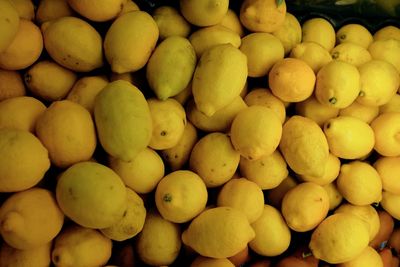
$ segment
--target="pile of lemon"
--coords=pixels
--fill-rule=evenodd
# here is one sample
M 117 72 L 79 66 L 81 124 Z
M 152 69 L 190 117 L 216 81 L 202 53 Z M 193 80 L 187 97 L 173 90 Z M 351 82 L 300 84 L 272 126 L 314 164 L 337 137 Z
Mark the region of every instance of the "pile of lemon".
M 400 105 L 400 28 L 388 25 L 372 33 L 361 24 L 346 24 L 336 28 L 325 18 L 311 18 L 301 23 L 287 11 L 285 1 L 267 0 L 244 0 L 235 14 L 227 0 L 180 0 L 179 5 L 158 7 L 150 14 L 129 0 L 40 0 L 36 8 L 31 0 L 0 0 L 0 232 L 2 239 L 0 250 L 0 266 L 60 266 L 64 267 L 127 266 L 238 266 L 245 263 L 249 266 L 316 266 L 320 263 L 348 267 L 390 267 L 399 265 L 400 239 Z

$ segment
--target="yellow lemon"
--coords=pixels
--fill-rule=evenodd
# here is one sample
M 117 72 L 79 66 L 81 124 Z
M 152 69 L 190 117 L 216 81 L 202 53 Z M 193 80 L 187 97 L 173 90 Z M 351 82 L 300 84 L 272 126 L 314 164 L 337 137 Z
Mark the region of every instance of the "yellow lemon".
M 56 101 L 65 98 L 68 93 L 71 89 L 77 79 L 77 75 L 72 71 L 61 66 L 54 62 L 50 61 L 44 60 L 35 63 L 24 75 L 25 83 L 30 91 L 36 96 L 41 98 L 47 101 Z
M 47 150 L 36 136 L 29 132 L 24 130 L 10 129 L 0 129 L 0 192 L 10 192 L 21 191 L 32 187 L 41 181 L 47 171 L 50 167 L 50 162 Z
M 399 220 L 400 220 L 400 213 L 398 209 L 398 207 L 400 203 L 400 194 L 395 194 L 385 191 L 383 191 L 382 194 L 382 199 L 380 203 L 380 204 L 384 210 L 388 212 L 394 219 Z
M 161 179 L 164 175 L 165 170 L 163 161 L 159 155 L 153 149 L 149 148 L 145 148 L 138 153 L 136 157 L 132 161 L 128 162 L 122 160 L 114 157 L 110 157 L 109 162 L 110 168 L 114 170 L 120 177 L 122 179 L 126 186 L 132 189 L 136 192 L 141 194 L 145 194 L 151 192 L 156 188 L 157 184 Z
M 52 261 L 55 266 L 63 266 L 67 267 L 78 266 L 102 266 L 106 264 L 111 257 L 112 249 L 112 243 L 110 239 L 106 237 L 98 231 L 94 229 L 85 228 L 77 225 L 72 225 L 65 228 L 55 239 L 52 252 Z
M 315 17 L 317 18 L 312 18 L 305 21 L 302 25 L 302 42 L 314 42 L 319 44 L 323 47 L 330 52 L 335 45 L 336 41 L 336 34 L 333 26 L 327 19 L 320 17 Z
M 335 46 L 331 51 L 332 59 L 335 60 L 340 60 L 354 65 L 357 67 L 371 60 L 372 58 L 368 50 L 360 45 L 349 42 L 345 42 L 347 43 L 342 43 Z
M 205 257 L 198 255 L 191 264 L 190 267 L 233 267 L 235 266 L 229 259 L 223 258 L 220 259 Z
M 196 127 L 192 123 L 188 122 L 185 127 L 181 138 L 175 146 L 168 149 L 162 150 L 160 153 L 166 164 L 170 167 L 172 171 L 180 170 L 188 161 L 192 150 L 194 146 L 198 140 L 198 136 Z
M 367 246 L 357 257 L 351 260 L 337 265 L 339 267 L 362 267 L 360 266 L 367 267 L 384 267 L 383 262 L 379 253 L 373 248 L 369 246 Z
M 378 213 L 375 208 L 370 205 L 353 205 L 349 203 L 344 203 L 337 208 L 334 213 L 346 212 L 351 213 L 358 216 L 363 220 L 369 225 L 369 231 L 370 241 L 374 239 L 378 232 L 380 227 L 380 221 Z
M 287 224 L 291 229 L 297 232 L 305 232 L 314 229 L 320 222 L 324 220 L 328 213 L 329 209 L 329 198 L 327 193 L 322 186 L 309 182 L 305 182 L 297 185 L 286 193 L 282 200 L 281 212 Z
M 273 0 L 246 0 L 241 3 L 239 14 L 241 23 L 249 30 L 253 32 L 267 32 L 271 33 L 280 27 L 284 22 L 287 9 L 285 1 L 279 2 L 279 3 Z
M 159 37 L 161 41 L 171 36 L 177 36 L 186 37 L 190 34 L 191 26 L 184 18 L 176 8 L 171 6 L 160 6 L 154 10 L 153 15 L 152 13 L 153 18 L 157 25 L 159 30 Z
M 118 16 L 120 16 L 126 13 L 134 11 L 139 11 L 140 9 L 138 5 L 132 0 L 125 0 L 127 1 L 123 1 L 122 5 L 123 5 L 121 10 L 118 14 Z
M 354 205 L 367 205 L 372 204 L 381 200 L 382 196 L 382 181 L 378 173 L 375 168 L 368 163 L 360 161 L 353 161 L 349 163 L 342 164 L 341 168 L 340 173 L 337 179 L 337 186 L 339 191 L 346 200 L 350 203 Z
M 310 66 L 302 60 L 293 58 L 286 58 L 275 63 L 269 73 L 268 78 L 269 85 L 273 94 L 282 100 L 288 102 L 299 102 L 304 100 L 311 96 L 314 90 L 316 80 L 316 76 Z
M 288 12 L 286 12 L 284 21 L 283 23 L 279 28 L 272 32 L 272 34 L 278 38 L 282 43 L 284 48 L 285 54 L 286 55 L 288 55 L 291 51 L 293 47 L 294 47 L 301 42 L 302 36 L 302 31 L 301 26 L 298 20 L 295 16 Z
M 58 204 L 65 215 L 75 222 L 85 227 L 92 228 L 105 228 L 109 227 L 117 222 L 122 218 L 127 206 L 125 185 L 119 176 L 111 169 L 101 164 L 87 161 L 74 164 L 62 173 L 59 178 L 56 187 L 56 195 Z
M 30 0 L 13 0 L 11 1 L 14 5 L 14 6 L 17 10 L 21 19 L 32 20 L 36 19 L 35 18 L 35 8 L 34 3 Z
M 113 19 L 122 11 L 123 5 L 126 0 L 119 0 L 115 1 L 111 0 L 95 0 L 97 1 L 91 0 L 66 0 L 72 9 L 84 17 L 88 19 L 93 21 L 100 22 L 107 21 Z
M 379 29 L 374 33 L 373 38 L 376 42 L 378 40 L 393 39 L 400 40 L 400 29 L 397 27 L 393 25 L 389 25 Z
M 0 262 L 5 266 L 16 266 L 20 267 L 37 266 L 50 266 L 51 262 L 51 258 L 52 242 L 47 243 L 47 244 L 35 247 L 31 249 L 26 249 L 22 250 L 11 247 L 7 243 L 3 243 L 0 249 Z
M 263 211 L 260 217 L 254 222 L 251 225 L 254 230 L 256 235 L 254 239 L 249 242 L 249 247 L 259 255 L 268 256 L 276 256 L 281 254 L 287 250 L 290 244 L 291 238 L 291 232 L 279 210 L 269 205 L 264 205 Z
M 332 106 L 338 108 L 344 108 L 350 105 L 358 96 L 361 88 L 360 74 L 356 66 L 346 62 L 337 60 L 333 60 L 320 69 L 317 74 L 316 80 L 315 95 L 318 101 L 323 104 Z
M 306 175 L 319 176 L 323 175 L 325 171 L 325 167 L 329 157 L 329 149 L 327 140 L 322 130 L 317 123 L 310 119 L 302 116 L 295 115 L 288 119 L 283 126 L 282 136 L 279 147 L 289 167 L 296 173 L 300 175 Z
M 335 182 L 331 182 L 331 183 L 324 185 L 323 187 L 326 191 L 328 193 L 329 201 L 329 210 L 332 211 L 342 203 L 343 197 L 338 190 Z
M 382 40 L 377 40 L 372 43 L 371 44 L 368 48 L 368 50 L 370 53 L 373 59 L 377 59 L 386 61 L 386 62 L 390 63 L 396 68 L 399 73 L 400 71 L 400 40 L 392 39 L 380 39 Z
M 18 30 L 15 36 L 12 41 L 0 54 L 0 68 L 8 70 L 20 70 L 28 67 L 32 65 L 40 56 L 42 52 L 43 48 L 43 37 L 39 27 L 29 20 L 21 19 L 19 22 Z
M 135 236 L 142 230 L 144 223 L 146 215 L 146 210 L 142 198 L 134 191 L 132 189 L 126 188 L 127 204 L 127 208 L 122 218 L 110 227 L 99 229 L 104 235 L 112 240 L 123 241 L 131 238 Z
M 227 12 L 229 7 L 229 0 L 180 0 L 179 3 L 181 13 L 188 22 L 196 26 L 202 27 L 209 26 L 217 24 L 222 21 L 223 18 Z
M 87 72 L 103 66 L 103 59 L 102 38 L 95 28 L 85 21 L 76 17 L 68 16 L 56 19 L 49 22 L 42 27 L 45 48 L 53 60 L 62 66 L 78 72 Z
M 246 215 L 242 212 L 234 208 L 228 207 L 218 207 L 205 210 L 192 220 L 187 229 L 182 234 L 182 240 L 184 244 L 190 247 L 199 254 L 203 256 L 215 258 L 226 258 L 235 255 L 246 247 L 249 241 L 250 241 L 255 237 L 255 233 L 248 221 Z
M 152 135 L 149 144 L 150 147 L 158 150 L 167 149 L 175 146 L 178 142 L 182 136 L 186 123 L 186 114 L 184 109 L 180 103 L 170 97 L 165 100 L 159 100 L 155 98 L 151 98 L 146 100 L 150 110 L 150 114 L 152 118 Z
M 276 208 L 280 210 L 281 206 L 281 203 L 284 196 L 290 189 L 295 187 L 298 183 L 298 181 L 294 178 L 288 175 L 277 187 L 270 189 L 266 192 L 267 194 L 267 202 L 269 203 Z
M 358 96 L 357 101 L 362 104 L 372 106 L 380 106 L 386 104 L 396 93 L 400 85 L 400 79 L 398 71 L 391 64 L 386 62 L 382 60 L 371 60 L 363 64 L 358 68 L 360 73 L 361 87 L 360 95 Z
M 400 94 L 398 93 L 394 95 L 386 104 L 379 106 L 379 114 L 390 112 L 400 112 Z
M 242 25 L 238 16 L 238 14 L 236 14 L 234 10 L 230 9 L 229 8 L 227 12 L 221 21 L 216 25 L 220 25 L 225 27 L 237 33 L 241 37 L 243 37 L 244 33 L 243 25 Z
M 338 213 L 329 216 L 317 226 L 317 228 L 312 232 L 311 239 L 309 243 L 309 247 L 316 258 L 332 264 L 337 264 L 352 260 L 362 253 L 363 250 L 368 246 L 369 238 L 369 234 L 368 225 L 356 215 L 349 213 Z
M 375 161 L 373 165 L 379 174 L 382 180 L 382 184 L 383 190 L 384 190 L 391 193 L 398 194 L 400 195 L 400 185 L 398 176 L 396 175 L 400 169 L 400 157 L 385 157 L 381 156 Z
M 375 142 L 374 132 L 369 124 L 357 118 L 349 116 L 338 116 L 340 117 L 333 118 L 327 121 L 324 125 L 323 130 L 328 141 L 330 152 L 336 156 L 343 159 L 356 159 L 361 158 L 369 154 L 373 150 Z
M 400 113 L 396 112 L 389 112 L 378 115 L 370 124 L 374 132 L 375 140 L 375 144 L 374 148 L 377 152 L 383 156 L 400 156 L 400 122 Z
M 33 97 L 27 96 L 21 96 L 4 100 L 0 102 L 0 128 L 7 128 L 18 129 L 28 131 L 34 133 L 36 125 L 37 120 L 40 116 L 46 109 L 46 106 L 42 102 L 37 99 Z
M 271 189 L 277 187 L 288 175 L 288 170 L 287 165 L 284 159 L 279 150 L 275 150 L 272 154 L 265 155 L 260 158 L 256 160 L 251 160 L 241 157 L 239 165 L 240 169 L 240 173 L 249 180 L 256 183 L 259 187 L 263 190 Z
M 20 73 L 17 71 L 4 70 L 0 69 L 0 101 L 10 98 L 19 96 L 23 96 L 26 95 L 26 91 L 24 83 Z
M 141 261 L 149 265 L 156 266 L 170 265 L 177 258 L 180 251 L 182 242 L 181 239 L 181 231 L 179 225 L 164 219 L 158 214 L 154 212 L 148 212 L 146 216 L 145 222 L 142 230 L 139 234 L 136 240 L 136 251 Z
M 324 47 L 319 44 L 312 41 L 303 41 L 293 47 L 290 53 L 289 57 L 300 59 L 304 61 L 313 69 L 314 73 L 317 73 L 320 69 L 331 61 L 332 61 L 332 57 L 330 53 Z
M 337 117 L 340 111 L 341 110 L 333 106 L 329 106 L 321 103 L 316 99 L 314 95 L 313 95 L 308 98 L 300 102 L 295 103 L 295 110 L 297 114 L 311 119 L 316 122 L 319 126 L 323 126 L 324 123 L 329 119 Z
M 248 75 L 250 77 L 261 77 L 267 75 L 270 70 L 275 63 L 284 58 L 284 48 L 282 42 L 278 38 L 273 35 L 269 33 L 255 32 L 256 33 L 251 33 L 243 37 L 241 42 L 240 49 L 247 57 Z
M 232 179 L 223 185 L 217 196 L 217 206 L 223 206 L 232 207 L 237 209 L 243 212 L 247 217 L 249 222 L 252 223 L 256 221 L 262 214 L 264 205 L 264 197 L 262 189 L 255 183 L 245 178 L 240 178 L 238 179 Z
M 247 56 L 237 48 L 230 44 L 220 44 L 210 48 L 203 53 L 197 65 L 193 76 L 192 87 L 192 92 L 197 109 L 207 116 L 211 116 L 217 111 L 229 104 L 238 96 L 239 96 L 246 82 L 247 76 Z
M 208 197 L 206 185 L 199 175 L 193 172 L 186 170 L 180 170 L 170 173 L 160 180 L 155 191 L 155 202 L 158 210 L 162 217 L 170 221 L 177 223 L 182 223 L 190 221 L 205 209 Z
M 329 153 L 328 159 L 325 166 L 325 170 L 322 176 L 300 175 L 300 179 L 303 181 L 308 182 L 312 182 L 322 186 L 326 185 L 332 182 L 338 177 L 340 170 L 341 163 L 339 158 L 334 155 L 331 153 Z
M 380 107 L 372 105 L 369 105 L 361 104 L 362 100 L 359 102 L 360 101 L 355 101 L 347 107 L 339 110 L 339 116 L 348 116 L 356 118 L 361 120 L 369 124 L 373 119 L 379 115 L 379 113 Z M 358 98 L 362 98 L 360 95 Z
M 79 104 L 85 108 L 93 115 L 94 108 L 95 98 L 100 91 L 108 84 L 108 80 L 102 76 L 86 76 L 77 80 L 67 95 L 66 99 Z
M 117 73 L 134 72 L 144 67 L 156 45 L 159 35 L 158 27 L 152 16 L 143 11 L 132 11 L 121 16 L 114 20 L 106 33 L 103 45 L 106 59 L 111 66 L 112 71 Z
M 134 159 L 140 151 L 147 147 L 150 142 L 152 135 L 152 118 L 148 104 L 142 92 L 136 87 L 127 81 L 119 80 L 110 83 L 99 92 L 95 98 L 94 113 L 94 117 L 98 135 L 101 144 L 108 154 L 126 161 L 130 161 Z
M 30 249 L 47 244 L 55 238 L 60 232 L 64 222 L 64 215 L 58 206 L 55 198 L 52 192 L 46 189 L 38 188 L 32 188 L 27 190 L 21 191 L 13 194 L 5 200 L 0 209 L 0 224 L 1 222 L 0 232 L 4 241 L 13 248 L 20 249 Z
M 215 132 L 207 134 L 196 143 L 191 152 L 189 162 L 190 169 L 197 173 L 204 181 L 207 187 L 214 187 L 222 185 L 232 177 L 239 165 L 240 157 L 239 152 L 235 150 L 228 135 L 220 132 Z
M 66 0 L 41 0 L 38 5 L 35 16 L 37 21 L 39 25 L 47 21 L 48 21 L 59 18 L 69 16 L 73 16 L 73 11 Z
M 246 108 L 240 111 L 232 122 L 230 133 L 230 137 L 234 148 L 239 152 L 241 156 L 250 160 L 255 160 L 260 158 L 265 155 L 269 155 L 273 153 L 278 146 L 281 139 L 282 131 L 282 124 L 274 111 L 264 106 L 255 105 Z
M 1 21 L 0 28 L 1 29 L 0 36 L 0 53 L 2 52 L 10 45 L 17 34 L 20 21 L 19 15 L 18 11 L 11 1 L 5 0 L 0 0 L 0 8 L 2 11 L 0 21 Z
M 370 31 L 364 26 L 360 24 L 354 23 L 349 23 L 340 27 L 336 32 L 336 39 L 338 44 L 347 43 L 351 43 L 362 46 L 363 48 L 367 49 L 369 45 L 373 42 L 374 39 Z

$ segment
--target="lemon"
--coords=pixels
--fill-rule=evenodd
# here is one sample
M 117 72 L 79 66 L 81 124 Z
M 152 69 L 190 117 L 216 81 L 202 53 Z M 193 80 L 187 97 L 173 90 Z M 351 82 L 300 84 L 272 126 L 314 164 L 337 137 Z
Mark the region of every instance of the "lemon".
M 255 236 L 255 232 L 250 225 L 246 216 L 244 213 L 234 208 L 228 207 L 218 207 L 205 210 L 192 220 L 188 227 L 182 234 L 182 240 L 184 244 L 190 247 L 199 254 L 203 256 L 215 258 L 224 258 L 232 256 L 244 249 L 247 245 Z
M 4 70 L 0 69 L 0 101 L 10 98 L 15 97 L 22 96 L 26 95 L 26 91 L 24 83 L 20 73 L 18 71 L 14 71 Z
M 122 219 L 113 225 L 107 228 L 100 229 L 101 232 L 107 237 L 113 240 L 119 241 L 123 241 L 131 238 L 135 236 L 142 230 L 144 223 L 146 215 L 146 210 L 142 198 L 134 191 L 132 189 L 126 188 L 127 204 L 127 208 L 123 215 Z
M 123 5 L 121 10 L 118 14 L 118 16 L 120 16 L 126 13 L 134 11 L 139 11 L 140 9 L 138 5 L 132 0 L 126 0 L 121 4 Z
M 356 215 L 348 213 L 338 213 L 329 216 L 317 226 L 317 228 L 312 232 L 311 239 L 309 243 L 309 246 L 315 258 L 317 258 L 332 264 L 337 264 L 352 260 L 362 253 L 363 250 L 368 246 L 369 238 L 369 231 L 366 223 Z
M 235 265 L 229 260 L 225 258 L 218 259 L 214 258 L 205 257 L 198 255 L 191 264 L 190 267 L 234 267 Z
M 92 228 L 105 228 L 109 227 L 117 222 L 122 218 L 127 206 L 126 199 L 126 189 L 120 177 L 111 169 L 101 164 L 93 162 L 81 162 L 73 165 L 63 172 L 58 179 L 56 187 L 56 193 L 57 201 L 62 211 L 72 220 L 85 227 Z
M 58 206 L 55 198 L 52 192 L 46 189 L 38 188 L 37 187 L 15 193 L 8 197 L 2 205 L 0 209 L 0 224 L 1 222 L 0 232 L 3 239 L 10 246 L 17 249 L 30 249 L 47 244 L 53 240 L 60 232 L 64 222 L 64 215 Z
M 136 87 L 127 81 L 119 80 L 110 83 L 99 92 L 95 98 L 94 115 L 95 122 L 100 143 L 107 153 L 113 156 L 121 159 L 125 161 L 130 161 L 134 159 L 138 153 L 149 145 L 152 135 L 153 130 L 152 125 L 152 118 L 149 106 L 142 92 Z
M 272 32 L 272 34 L 278 38 L 282 43 L 284 48 L 285 55 L 288 55 L 291 51 L 293 47 L 294 47 L 301 42 L 302 36 L 302 31 L 300 23 L 296 17 L 290 13 L 286 11 L 284 22 L 279 28 Z
M 166 100 L 159 100 L 155 98 L 151 98 L 147 100 L 148 105 L 152 119 L 152 135 L 149 144 L 150 147 L 158 150 L 167 149 L 175 146 L 178 142 L 182 136 L 186 123 L 186 114 L 184 109 L 179 102 L 171 98 L 167 98 Z
M 47 244 L 30 249 L 26 249 L 22 250 L 13 248 L 6 243 L 3 243 L 0 249 L 0 262 L 5 266 L 16 266 L 20 267 L 37 266 L 50 266 L 51 262 L 51 258 L 52 242 L 47 243 Z
M 379 114 L 390 112 L 400 112 L 400 94 L 398 93 L 397 93 L 385 104 L 381 106 L 379 106 Z
M 328 195 L 329 199 L 329 210 L 332 211 L 342 203 L 343 197 L 338 190 L 335 182 L 331 182 L 331 183 L 324 185 L 323 187 L 326 191 Z
M 399 73 L 400 71 L 400 40 L 394 39 L 380 39 L 382 40 L 377 40 L 372 43 L 371 44 L 368 48 L 368 50 L 370 53 L 373 59 L 380 59 L 392 64 L 397 70 Z
M 240 169 L 240 173 L 249 180 L 256 183 L 262 190 L 266 190 L 274 188 L 278 186 L 288 175 L 288 170 L 287 165 L 284 159 L 279 150 L 275 150 L 272 154 L 265 155 L 260 158 L 256 160 L 251 160 L 241 157 L 239 165 Z
M 351 213 L 358 216 L 363 220 L 369 225 L 369 235 L 370 241 L 374 239 L 378 232 L 380 227 L 380 221 L 378 213 L 371 205 L 354 205 L 347 203 L 345 203 L 341 205 L 335 210 L 335 213 L 346 212 Z
M 374 33 L 373 38 L 376 42 L 378 40 L 393 39 L 400 40 L 400 29 L 397 27 L 392 25 L 388 25 L 379 29 Z
M 237 179 L 232 179 L 223 185 L 217 196 L 217 206 L 223 206 L 232 207 L 237 209 L 243 212 L 247 217 L 249 222 L 252 223 L 256 221 L 262 214 L 264 205 L 264 197 L 263 192 L 259 186 L 255 183 L 245 178 L 241 178 Z
M 90 113 L 80 105 L 68 100 L 63 100 L 59 101 L 54 101 L 41 115 L 37 120 L 36 125 L 36 134 L 43 144 L 48 150 L 51 162 L 56 166 L 63 168 L 68 167 L 77 162 L 89 160 L 93 155 L 97 144 L 95 127 Z
M 223 18 L 227 12 L 229 7 L 229 0 L 193 0 L 180 0 L 179 2 L 180 12 L 188 22 L 196 26 L 202 27 L 207 26 L 215 25 L 222 21 Z
M 285 1 L 278 3 L 273 0 L 246 0 L 241 3 L 239 14 L 240 20 L 244 27 L 253 32 L 266 32 L 270 33 L 278 29 L 284 22 L 287 9 Z
M 355 258 L 349 261 L 339 264 L 338 263 L 338 267 L 362 267 L 360 266 L 367 267 L 384 267 L 383 262 L 379 253 L 373 248 L 369 246 L 367 246 L 362 252 L 362 253 Z
M 322 186 L 309 182 L 303 182 L 288 191 L 283 198 L 281 208 L 282 214 L 289 228 L 297 232 L 305 232 L 313 229 L 327 216 L 329 209 L 329 198 L 327 193 Z
M 340 27 L 336 32 L 336 39 L 338 44 L 346 43 L 350 43 L 362 46 L 363 48 L 367 49 L 374 39 L 370 31 L 364 26 L 360 24 L 354 23 L 349 23 Z
M 385 191 L 383 191 L 382 194 L 382 199 L 380 203 L 380 204 L 384 210 L 388 212 L 394 219 L 399 220 L 400 220 L 400 213 L 398 209 L 398 206 L 400 202 L 400 194 L 395 194 Z
M 126 0 L 119 0 L 115 1 L 109 0 L 100 0 L 95 1 L 91 0 L 66 0 L 72 9 L 84 17 L 88 19 L 93 21 L 100 22 L 111 20 L 115 18 L 121 11 L 123 7 L 123 5 Z
M 0 68 L 8 70 L 21 70 L 30 66 L 36 61 L 37 61 L 41 54 L 43 49 L 43 37 L 39 27 L 30 20 L 20 19 L 18 29 L 16 34 L 9 45 L 0 53 Z M 10 22 L 12 22 L 13 18 L 10 18 Z
M 282 200 L 287 191 L 291 190 L 290 189 L 295 187 L 298 183 L 298 181 L 294 178 L 289 175 L 276 187 L 271 189 L 266 192 L 267 194 L 267 202 L 269 203 L 276 208 L 280 209 Z
M 72 71 L 63 67 L 52 61 L 44 60 L 35 63 L 24 75 L 24 79 L 26 84 L 28 88 L 34 95 L 47 101 L 55 101 L 63 99 L 68 93 L 71 89 L 77 79 L 77 75 Z
M 361 84 L 361 89 L 359 97 L 357 98 L 357 102 L 365 105 L 376 106 L 380 106 L 386 104 L 396 93 L 400 85 L 400 80 L 398 71 L 389 63 L 382 60 L 372 60 L 360 66 L 359 67 L 360 76 Z
M 30 0 L 12 0 L 14 1 L 10 1 L 14 4 L 14 6 L 17 10 L 21 19 L 34 20 L 35 16 L 35 10 L 34 3 Z
M 241 42 L 240 49 L 247 57 L 248 75 L 250 77 L 261 77 L 267 75 L 270 70 L 275 63 L 284 58 L 284 48 L 282 42 L 278 38 L 273 35 L 269 33 L 255 32 L 256 33 L 251 33 L 243 37 Z
M 136 192 L 141 194 L 145 194 L 151 192 L 156 188 L 157 184 L 164 176 L 165 169 L 164 164 L 159 154 L 152 149 L 147 147 L 138 153 L 134 160 L 127 162 L 114 157 L 110 157 L 109 162 L 110 168 L 114 170 L 120 177 L 122 179 L 126 186 L 132 189 Z
M 317 74 L 316 80 L 315 95 L 318 101 L 323 104 L 332 106 L 338 108 L 344 108 L 350 105 L 358 97 L 361 87 L 360 74 L 356 66 L 346 62 L 337 60 L 333 60 L 320 69 Z
M 176 95 L 185 89 L 188 85 L 193 75 L 197 61 L 194 48 L 189 41 L 189 40 L 183 37 L 173 36 L 165 39 L 156 47 L 148 61 L 146 67 L 146 77 L 150 87 L 155 93 L 158 99 L 163 100 Z
M 94 108 L 95 98 L 100 91 L 108 84 L 108 80 L 102 76 L 86 76 L 77 80 L 67 95 L 66 99 L 79 104 L 85 108 L 93 115 Z
M 155 191 L 155 202 L 158 210 L 162 217 L 170 221 L 177 223 L 181 223 L 190 221 L 205 209 L 208 197 L 207 189 L 205 184 L 201 178 L 196 173 L 186 170 L 179 170 L 170 173 L 160 180 Z
M 45 48 L 53 60 L 62 66 L 78 72 L 85 72 L 93 70 L 102 66 L 103 64 L 103 59 L 102 38 L 95 28 L 85 21 L 76 17 L 66 16 L 50 21 L 44 27 L 42 24 L 42 29 Z
M 311 119 L 316 122 L 319 126 L 323 126 L 324 123 L 329 119 L 337 117 L 341 110 L 333 106 L 324 105 L 317 100 L 314 95 L 313 95 L 308 98 L 300 102 L 295 103 L 295 110 L 297 114 Z
M 214 132 L 206 135 L 199 140 L 194 146 L 191 152 L 189 162 L 190 169 L 197 173 L 204 181 L 207 187 L 214 187 L 222 185 L 232 177 L 239 165 L 240 157 L 239 152 L 235 150 L 228 135 L 220 132 Z
M 285 58 L 275 63 L 270 71 L 268 76 L 269 80 L 269 85 L 273 94 L 282 100 L 288 102 L 299 102 L 304 100 L 311 96 L 314 90 L 316 80 L 316 76 L 310 66 L 309 66 L 303 61 L 299 59 L 291 58 Z
M 15 97 L 1 101 L 0 104 L 0 129 L 7 128 L 23 130 L 28 131 L 34 134 L 37 120 L 42 113 L 46 110 L 46 106 L 42 102 L 37 99 L 33 97 L 27 96 L 21 96 L 19 97 Z
M 380 177 L 378 172 L 369 164 L 365 162 L 359 161 L 353 161 L 349 163 L 342 164 L 341 168 L 340 173 L 337 179 L 337 186 L 339 191 L 346 200 L 350 203 L 354 205 L 368 205 L 381 200 L 382 196 L 382 181 Z
M 10 129 L 0 129 L 0 192 L 12 192 L 25 190 L 34 186 L 40 182 L 50 167 L 50 162 L 47 150 L 36 136 L 29 132 L 24 130 Z
M 192 123 L 188 122 L 185 127 L 181 138 L 175 146 L 161 151 L 161 155 L 165 162 L 170 168 L 173 172 L 174 171 L 181 169 L 188 161 L 192 150 L 194 146 L 198 140 L 198 136 L 196 127 L 194 127 Z
M 290 244 L 291 238 L 291 234 L 290 230 L 286 224 L 284 219 L 282 215 L 279 210 L 269 205 L 265 205 L 261 216 L 254 222 L 251 225 L 254 230 L 256 234 L 255 238 L 249 242 L 249 247 L 259 255 L 268 256 L 276 256 L 281 254 L 287 250 Z
M 373 119 L 379 115 L 379 113 L 380 107 L 372 105 L 367 105 L 361 104 L 362 100 L 359 102 L 360 101 L 355 101 L 349 106 L 340 110 L 339 112 L 339 116 L 349 116 L 354 117 L 363 121 L 369 124 Z M 360 95 L 359 98 L 363 98 Z
M 138 70 L 145 66 L 151 55 L 151 54 L 155 47 L 159 36 L 159 30 L 157 25 L 152 16 L 143 11 L 132 11 L 120 16 L 114 20 L 106 33 L 103 44 L 105 56 L 108 62 L 111 66 L 111 71 L 118 73 L 133 72 Z
M 78 266 L 102 266 L 106 264 L 111 257 L 112 249 L 112 244 L 111 240 L 103 235 L 98 230 L 86 228 L 76 225 L 72 225 L 66 228 L 54 239 L 54 247 L 52 251 L 52 261 L 55 266 L 63 266 L 67 267 Z
M 159 37 L 161 41 L 171 36 L 176 36 L 187 37 L 190 33 L 191 29 L 191 25 L 187 22 L 177 9 L 171 6 L 160 6 L 154 10 L 153 15 L 152 13 L 153 18 L 157 25 L 159 30 Z
M 193 78 L 192 85 L 192 90 L 197 109 L 207 116 L 211 116 L 217 111 L 229 104 L 238 96 L 246 83 L 247 75 L 247 56 L 237 48 L 230 44 L 221 44 L 212 47 L 203 53 L 196 67 Z
M 329 149 L 327 140 L 322 130 L 317 123 L 310 119 L 302 116 L 294 115 L 286 121 L 284 125 L 283 124 L 282 137 L 279 146 L 280 150 L 288 165 L 294 172 L 300 175 L 304 175 L 319 176 L 323 175 L 325 171 L 325 167 L 329 157 Z
M 319 44 L 323 47 L 330 52 L 334 48 L 336 41 L 336 34 L 333 26 L 327 19 L 319 17 L 308 19 L 302 23 L 302 42 L 314 42 Z
M 374 132 L 375 138 L 375 144 L 374 148 L 380 155 L 385 156 L 400 156 L 400 139 L 399 141 L 400 131 L 399 125 L 400 119 L 400 113 L 396 112 L 390 112 L 381 114 L 372 121 L 370 125 Z
M 359 159 L 369 154 L 373 150 L 375 142 L 374 132 L 369 124 L 357 118 L 349 116 L 338 116 L 327 121 L 324 125 L 323 129 L 327 139 L 331 153 L 340 158 L 345 159 Z
M 220 25 L 225 27 L 237 33 L 241 37 L 245 36 L 244 35 L 244 32 L 243 25 L 242 25 L 238 16 L 233 9 L 228 9 L 227 13 L 225 15 L 222 19 L 217 25 Z
M 303 41 L 293 47 L 289 55 L 290 57 L 300 59 L 304 61 L 313 69 L 314 73 L 316 73 L 324 66 L 331 61 L 332 61 L 332 57 L 330 53 L 321 45 L 312 41 Z
M 147 212 L 146 219 L 143 228 L 136 240 L 136 251 L 141 261 L 149 265 L 156 266 L 169 265 L 175 261 L 180 251 L 182 242 L 181 241 L 181 232 L 178 224 L 173 223 L 164 219 L 158 214 L 154 212 Z
M 334 155 L 331 153 L 329 153 L 328 159 L 326 163 L 324 172 L 322 176 L 301 175 L 300 178 L 303 181 L 308 182 L 312 182 L 322 186 L 326 185 L 332 182 L 338 177 L 340 170 L 341 163 L 339 158 Z
M 36 21 L 37 21 L 39 25 L 47 21 L 48 21 L 59 18 L 69 16 L 73 16 L 73 10 L 68 4 L 66 0 L 43 0 L 41 1 L 40 1 L 37 7 L 36 14 Z
M 0 0 L 0 8 L 2 11 L 0 20 L 1 22 L 0 27 L 1 31 L 0 36 L 1 36 L 0 41 L 0 53 L 2 52 L 10 45 L 17 34 L 20 20 L 18 11 L 14 5 L 10 1 L 6 0 Z
M 398 180 L 399 179 L 396 175 L 397 171 L 400 167 L 400 157 L 385 157 L 381 156 L 374 162 L 373 167 L 376 169 L 380 176 L 382 180 L 382 184 L 383 190 L 384 190 L 391 193 L 398 194 L 400 195 L 400 184 Z
M 360 45 L 349 42 L 345 42 L 347 43 L 342 43 L 335 46 L 331 51 L 332 59 L 335 60 L 340 60 L 354 65 L 357 67 L 371 60 L 372 58 L 370 54 L 366 48 Z
M 211 116 L 207 116 L 196 108 L 195 102 L 191 99 L 188 103 L 186 109 L 188 120 L 198 129 L 207 132 L 213 132 L 217 131 L 221 132 L 225 132 L 229 130 L 233 120 L 239 112 L 247 107 L 246 103 L 241 96 L 237 96 L 233 101 L 224 107 L 217 111 Z

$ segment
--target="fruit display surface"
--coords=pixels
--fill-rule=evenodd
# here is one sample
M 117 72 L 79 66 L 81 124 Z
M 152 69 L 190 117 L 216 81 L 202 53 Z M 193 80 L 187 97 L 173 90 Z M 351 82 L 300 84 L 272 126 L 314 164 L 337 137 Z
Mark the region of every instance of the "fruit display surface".
M 0 266 L 110 267 L 165 266 L 328 267 L 400 267 L 400 1 L 338 0 L 301 1 L 267 0 L 0 0 Z

